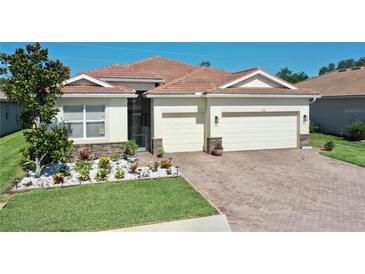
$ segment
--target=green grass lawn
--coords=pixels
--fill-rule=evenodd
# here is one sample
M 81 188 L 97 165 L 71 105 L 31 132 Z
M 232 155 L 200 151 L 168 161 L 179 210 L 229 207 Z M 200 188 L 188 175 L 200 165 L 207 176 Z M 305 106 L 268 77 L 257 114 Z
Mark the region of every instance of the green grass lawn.
M 183 177 L 176 178 L 132 181 L 117 183 L 109 183 L 41 190 L 35 190 L 22 193 L 14 194 L 5 208 L 0 210 L 0 231 L 96 231 L 123 227 L 127 226 L 175 220 L 196 217 L 206 216 L 215 214 L 216 210 L 197 192 L 192 187 Z
M 344 161 L 360 166 L 365 167 L 365 144 L 359 142 L 351 141 L 344 139 L 345 138 L 335 136 L 318 133 L 311 133 L 310 138 L 312 147 L 313 146 L 319 147 L 323 148 L 324 143 L 329 140 L 333 141 L 335 145 L 334 151 L 322 151 L 321 154 L 329 157 Z
M 4 192 L 10 189 L 12 185 L 11 184 L 16 177 L 20 177 L 25 173 L 20 166 L 21 154 L 20 149 L 24 148 L 25 144 L 24 136 L 22 131 L 20 131 L 0 138 L 0 193 Z

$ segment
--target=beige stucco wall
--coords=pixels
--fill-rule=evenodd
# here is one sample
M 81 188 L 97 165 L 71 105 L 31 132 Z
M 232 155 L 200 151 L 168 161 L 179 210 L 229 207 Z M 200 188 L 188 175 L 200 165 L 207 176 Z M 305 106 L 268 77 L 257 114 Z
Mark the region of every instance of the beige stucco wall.
M 64 105 L 105 105 L 105 138 L 95 138 L 91 139 L 75 140 L 75 144 L 92 143 L 124 142 L 128 140 L 128 125 L 127 98 L 60 98 L 57 102 L 57 106 L 61 109 L 57 116 L 57 120 L 61 121 L 63 116 L 62 107 Z
M 299 99 L 277 98 L 207 98 L 207 107 L 210 111 L 208 116 L 210 125 L 206 137 L 221 137 L 220 126 L 214 124 L 215 116 L 218 116 L 219 122 L 222 118 L 222 112 L 257 112 L 261 113 L 276 112 L 299 112 L 299 134 L 309 134 L 309 99 L 305 99 L 297 98 Z M 305 114 L 308 118 L 307 122 L 302 121 Z
M 216 125 L 214 121 L 216 115 L 221 122 L 223 112 L 256 112 L 260 113 L 281 112 L 286 112 L 297 113 L 299 120 L 299 134 L 309 134 L 309 99 L 303 98 L 229 98 L 153 98 L 151 101 L 151 107 L 152 113 L 151 118 L 152 134 L 152 138 L 163 138 L 161 133 L 162 117 L 162 113 L 195 113 L 200 112 L 205 114 L 205 132 L 204 143 L 207 137 L 221 137 L 222 135 L 219 123 Z M 304 122 L 303 115 L 307 115 L 308 119 Z M 180 125 L 176 124 L 177 128 Z
M 151 110 L 153 113 L 151 116 L 151 125 L 153 129 L 152 132 L 152 138 L 164 138 L 161 135 L 162 113 L 195 113 L 200 112 L 205 113 L 206 109 L 206 99 L 200 98 L 152 98 L 151 101 Z

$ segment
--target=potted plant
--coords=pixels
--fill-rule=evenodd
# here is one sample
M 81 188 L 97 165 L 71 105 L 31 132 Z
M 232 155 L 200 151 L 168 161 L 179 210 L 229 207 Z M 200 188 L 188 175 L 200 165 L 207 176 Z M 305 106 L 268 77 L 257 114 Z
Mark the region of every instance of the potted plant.
M 217 156 L 222 156 L 223 154 L 223 148 L 221 144 L 216 144 L 212 152 L 212 155 Z
M 158 152 L 156 156 L 159 158 L 163 158 L 164 152 L 165 152 L 163 147 L 161 147 Z
M 327 141 L 326 141 L 324 145 L 324 150 L 327 151 L 332 151 L 334 148 L 334 142 L 331 140 Z
M 126 158 L 128 162 L 133 162 L 137 161 L 136 150 L 137 152 L 138 146 L 138 145 L 135 140 L 131 139 L 133 140 L 129 140 L 125 148 Z

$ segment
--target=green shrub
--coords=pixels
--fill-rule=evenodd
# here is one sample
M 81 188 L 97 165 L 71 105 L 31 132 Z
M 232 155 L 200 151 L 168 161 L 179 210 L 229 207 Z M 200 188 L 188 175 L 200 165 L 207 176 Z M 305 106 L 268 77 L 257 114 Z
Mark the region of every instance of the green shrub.
M 149 168 L 152 172 L 156 172 L 157 171 L 159 166 L 159 162 L 156 162 L 149 164 Z
M 93 162 L 92 161 L 82 160 L 77 160 L 75 163 L 75 169 L 78 173 L 79 172 L 83 169 L 88 169 L 88 171 L 90 171 L 93 165 Z
M 310 133 L 315 133 L 319 132 L 320 128 L 321 127 L 317 124 L 311 121 L 310 124 Z
M 84 181 L 90 180 L 90 168 L 89 170 L 88 166 L 85 166 L 79 170 L 79 180 Z
M 96 174 L 96 180 L 99 181 L 104 181 L 106 180 L 109 173 L 110 172 L 106 169 L 101 168 L 101 169 L 98 170 Z
M 22 157 L 21 162 L 22 168 L 27 171 L 35 171 L 36 166 L 35 161 L 31 160 L 27 149 L 22 149 L 21 154 L 22 152 Z
M 137 152 L 138 146 L 138 145 L 135 140 L 132 139 L 131 141 L 130 139 L 126 145 L 125 150 L 126 154 L 131 156 L 135 155 L 136 150 Z
M 162 158 L 165 152 L 163 147 L 161 147 L 158 152 L 157 155 L 158 158 Z
M 114 154 L 111 159 L 111 160 L 116 162 L 117 161 L 122 157 L 119 157 L 119 155 L 115 154 Z
M 59 172 L 64 174 L 65 177 L 70 176 L 71 176 L 71 173 L 68 167 L 66 166 L 68 165 L 62 165 L 59 171 Z
M 334 149 L 334 145 L 335 146 L 333 141 L 331 140 L 327 141 L 326 141 L 324 145 L 324 150 L 328 151 L 332 151 Z
M 47 165 L 60 162 L 64 163 L 68 162 L 71 158 L 73 149 L 73 142 L 68 139 L 67 132 L 67 128 L 62 126 L 55 126 L 57 125 L 50 126 L 46 124 L 43 124 L 38 127 L 35 127 L 31 129 L 24 131 L 24 134 L 26 141 L 29 145 L 26 149 L 25 157 L 26 156 L 25 162 L 29 160 L 34 162 L 36 173 L 36 177 L 40 176 L 43 168 Z
M 365 139 L 365 124 L 364 122 L 359 120 L 356 120 L 354 121 L 346 127 L 346 132 L 349 138 L 353 139 L 354 140 L 361 140 Z
M 122 168 L 118 167 L 116 168 L 115 177 L 117 179 L 123 179 L 125 175 L 124 172 L 124 170 Z
M 101 157 L 99 160 L 98 167 L 101 169 L 105 169 L 109 171 L 110 174 L 111 166 L 110 161 L 110 157 Z

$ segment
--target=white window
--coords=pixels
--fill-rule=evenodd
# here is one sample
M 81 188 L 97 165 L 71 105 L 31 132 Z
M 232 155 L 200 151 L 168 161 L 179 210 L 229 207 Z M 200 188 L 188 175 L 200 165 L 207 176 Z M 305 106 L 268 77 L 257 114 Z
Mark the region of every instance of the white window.
M 68 133 L 69 137 L 77 139 L 78 138 L 100 138 L 105 137 L 105 105 L 68 105 L 63 107 L 63 118 L 68 128 Z

